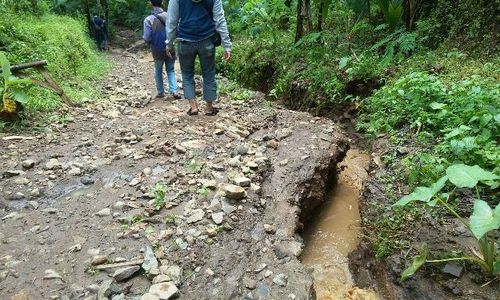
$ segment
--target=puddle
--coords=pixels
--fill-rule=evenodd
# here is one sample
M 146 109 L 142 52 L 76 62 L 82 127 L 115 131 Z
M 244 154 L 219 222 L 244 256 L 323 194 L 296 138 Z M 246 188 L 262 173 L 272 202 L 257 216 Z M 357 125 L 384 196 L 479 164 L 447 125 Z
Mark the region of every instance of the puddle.
M 340 166 L 343 170 L 339 175 L 338 181 L 334 189 L 330 192 L 326 201 L 318 210 L 319 212 L 307 227 L 303 235 L 306 247 L 301 257 L 303 264 L 312 270 L 317 300 L 342 299 L 379 299 L 373 292 L 359 289 L 354 287 L 354 283 L 349 269 L 347 255 L 357 247 L 359 238 L 360 226 L 360 217 L 358 205 L 358 201 L 361 194 L 362 183 L 368 176 L 367 172 L 370 156 L 355 149 L 349 151 Z

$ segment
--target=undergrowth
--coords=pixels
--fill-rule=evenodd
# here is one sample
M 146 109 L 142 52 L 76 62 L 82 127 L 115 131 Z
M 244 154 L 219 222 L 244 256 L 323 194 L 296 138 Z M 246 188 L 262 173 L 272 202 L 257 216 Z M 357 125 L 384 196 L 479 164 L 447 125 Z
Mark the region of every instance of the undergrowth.
M 355 122 L 357 130 L 373 141 L 382 137 L 388 140 L 388 148 L 382 159 L 388 174 L 378 179 L 384 190 L 385 201 L 380 203 L 368 202 L 374 215 L 365 217 L 364 224 L 373 234 L 376 257 L 383 258 L 404 248 L 407 252 L 412 246 L 412 237 L 408 235 L 408 224 L 439 220 L 448 213 L 438 209 L 425 214 L 413 206 L 395 209 L 390 207 L 404 192 L 417 185 L 428 185 L 437 180 L 446 168 L 457 163 L 476 165 L 500 175 L 500 150 L 498 143 L 500 136 L 500 75 L 500 60 L 496 54 L 498 33 L 494 28 L 498 15 L 492 3 L 472 1 L 453 2 L 449 0 L 425 1 L 420 17 L 411 31 L 401 27 L 393 30 L 383 23 L 381 14 L 376 7 L 370 19 L 361 17 L 341 2 L 331 4 L 328 17 L 324 21 L 324 30 L 311 32 L 295 43 L 293 26 L 294 18 L 288 18 L 289 11 L 276 1 L 253 0 L 242 9 L 229 13 L 230 25 L 236 40 L 233 47 L 233 60 L 228 64 L 219 64 L 223 74 L 250 87 L 267 93 L 267 99 L 281 99 L 289 108 L 319 113 L 330 110 L 342 114 L 345 107 L 358 112 Z M 495 199 L 494 192 L 489 192 L 485 198 Z
M 39 60 L 48 60 L 48 71 L 65 91 L 72 101 L 79 102 L 86 98 L 91 98 L 95 96 L 95 82 L 109 70 L 110 66 L 104 55 L 98 54 L 93 43 L 88 36 L 84 22 L 67 16 L 59 16 L 47 13 L 39 17 L 28 13 L 21 18 L 12 11 L 3 11 L 0 21 L 0 50 L 5 52 L 11 64 L 16 64 Z M 33 86 L 27 91 L 28 101 L 25 106 L 25 115 L 31 115 L 36 112 L 49 112 L 60 105 L 60 98 L 53 92 L 37 86 Z M 43 79 L 36 71 L 31 70 L 26 73 L 32 78 Z M 5 123 L 0 125 L 0 129 L 6 126 Z

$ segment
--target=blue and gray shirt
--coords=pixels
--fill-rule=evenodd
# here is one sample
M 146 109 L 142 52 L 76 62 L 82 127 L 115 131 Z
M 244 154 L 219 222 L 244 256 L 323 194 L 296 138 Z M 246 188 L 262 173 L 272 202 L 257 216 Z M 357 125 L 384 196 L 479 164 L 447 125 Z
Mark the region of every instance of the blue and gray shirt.
M 165 45 L 166 34 L 166 30 L 165 26 L 166 22 L 167 14 L 162 8 L 155 7 L 150 15 L 144 21 L 144 28 L 143 37 L 144 41 L 150 44 L 153 56 L 156 59 L 167 59 L 165 51 L 166 43 Z
M 166 43 L 168 48 L 172 49 L 175 40 L 197 42 L 208 38 L 212 36 L 217 32 L 220 34 L 223 47 L 225 51 L 231 51 L 231 42 L 222 4 L 222 0 L 202 0 L 196 3 L 191 0 L 169 0 L 168 13 L 166 28 L 167 34 Z M 206 8 L 212 8 L 212 17 Z

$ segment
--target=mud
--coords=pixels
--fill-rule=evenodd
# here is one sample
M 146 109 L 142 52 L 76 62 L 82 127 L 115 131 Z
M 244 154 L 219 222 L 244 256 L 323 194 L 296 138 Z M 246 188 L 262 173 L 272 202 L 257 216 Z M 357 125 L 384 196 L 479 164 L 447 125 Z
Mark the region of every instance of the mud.
M 347 148 L 347 140 L 333 121 L 263 104 L 262 93 L 245 102 L 235 101 L 223 94 L 218 104 L 222 111 L 215 117 L 190 117 L 185 114 L 186 103 L 169 99 L 151 99 L 154 94 L 152 61 L 145 52 L 124 53 L 122 49 L 112 49 L 110 58 L 115 64 L 113 72 L 101 86 L 102 99 L 90 99 L 81 107 L 61 108 L 56 122 L 48 123 L 40 133 L 28 127 L 17 133 L 31 139 L 9 139 L 12 133 L 0 133 L 1 176 L 0 181 L 0 293 L 3 299 L 97 299 L 140 299 L 148 290 L 157 276 L 141 270 L 123 282 L 114 282 L 111 276 L 114 271 L 99 271 L 90 263 L 100 254 L 108 263 L 129 262 L 144 258 L 146 247 L 151 247 L 160 266 L 180 271 L 168 280 L 179 289 L 179 299 L 313 299 L 312 277 L 298 259 L 303 245 L 299 235 L 301 210 L 309 205 L 313 207 L 322 201 L 328 184 Z M 226 198 L 224 189 L 239 176 L 247 176 L 252 186 L 245 186 L 245 198 L 238 200 Z M 165 186 L 166 199 L 159 210 L 155 209 L 155 186 L 158 182 Z M 25 159 L 33 159 L 34 167 L 22 168 Z M 222 223 L 216 225 L 214 215 L 218 211 L 223 217 Z M 208 179 L 216 182 L 205 187 Z M 49 166 L 55 158 L 58 164 Z M 202 213 L 200 219 L 192 216 Z
M 453 251 L 457 253 L 469 253 L 473 247 L 471 243 L 471 237 L 467 230 L 458 220 L 451 216 L 446 216 L 439 221 L 430 214 L 424 213 L 417 223 L 409 214 L 408 226 L 403 225 L 398 237 L 394 237 L 394 243 L 399 242 L 395 239 L 404 239 L 409 241 L 410 245 L 383 259 L 375 259 L 374 244 L 377 234 L 377 228 L 362 225 L 362 238 L 357 249 L 349 255 L 350 268 L 353 274 L 355 282 L 360 288 L 375 289 L 382 299 L 434 299 L 498 299 L 500 292 L 500 285 L 497 279 L 492 280 L 483 276 L 481 270 L 476 266 L 469 264 L 462 264 L 463 272 L 459 278 L 443 272 L 444 264 L 436 265 L 426 265 L 411 278 L 402 283 L 399 280 L 403 271 L 411 262 L 420 244 L 426 241 L 429 245 L 432 255 L 442 255 L 447 257 Z M 384 138 L 380 138 L 373 144 L 371 158 L 370 175 L 364 184 L 360 211 L 363 220 L 372 220 L 391 217 L 391 202 L 387 195 L 387 178 L 395 177 L 394 173 L 398 168 L 397 164 L 385 165 L 381 157 L 393 153 L 397 153 L 398 146 L 393 146 Z M 397 191 L 397 197 L 409 192 L 409 188 L 406 183 L 393 180 L 390 187 L 391 191 Z M 462 203 L 463 209 L 471 204 Z
M 337 181 L 327 196 L 325 202 L 316 209 L 317 213 L 306 227 L 303 236 L 306 247 L 301 257 L 302 262 L 311 270 L 314 281 L 314 287 L 317 299 L 323 300 L 352 298 L 354 293 L 358 295 L 364 293 L 363 299 L 379 299 L 372 291 L 367 290 L 353 289 L 354 283 L 349 267 L 348 254 L 357 248 L 358 244 L 361 223 L 358 205 L 363 182 L 368 176 L 367 170 L 370 156 L 356 149 L 348 150 L 345 158 L 339 165 L 340 172 Z

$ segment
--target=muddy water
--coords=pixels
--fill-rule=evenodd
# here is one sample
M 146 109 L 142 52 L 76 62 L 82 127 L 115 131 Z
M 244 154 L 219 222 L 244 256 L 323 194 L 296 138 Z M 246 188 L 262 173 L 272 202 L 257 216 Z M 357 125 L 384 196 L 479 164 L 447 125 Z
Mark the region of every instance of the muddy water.
M 370 156 L 355 149 L 349 151 L 340 167 L 344 170 L 340 173 L 336 187 L 329 193 L 328 198 L 319 210 L 319 212 L 307 227 L 304 237 L 306 246 L 302 255 L 302 261 L 312 272 L 317 299 L 321 300 L 334 299 L 379 299 L 370 291 L 365 291 L 354 287 L 353 280 L 348 267 L 348 260 L 347 255 L 357 247 L 360 229 L 360 216 L 358 206 L 358 201 L 361 193 L 362 183 L 368 176 L 367 172 Z

